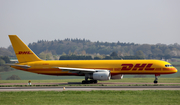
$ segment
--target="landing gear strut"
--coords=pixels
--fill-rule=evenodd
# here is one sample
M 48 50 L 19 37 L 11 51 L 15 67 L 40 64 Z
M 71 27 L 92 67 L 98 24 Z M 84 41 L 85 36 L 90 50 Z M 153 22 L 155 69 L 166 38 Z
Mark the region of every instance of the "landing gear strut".
M 161 76 L 159 74 L 155 74 L 155 78 L 154 83 L 157 84 L 158 82 L 158 76 Z

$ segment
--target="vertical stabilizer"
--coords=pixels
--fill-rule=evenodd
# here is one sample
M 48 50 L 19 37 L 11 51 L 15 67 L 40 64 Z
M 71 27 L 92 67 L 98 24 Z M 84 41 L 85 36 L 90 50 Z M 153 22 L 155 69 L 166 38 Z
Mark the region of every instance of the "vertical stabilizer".
M 20 38 L 16 35 L 9 35 L 10 40 L 12 44 L 14 50 L 17 58 L 20 64 L 21 63 L 26 62 L 37 61 L 41 61 L 41 59 L 37 57 L 37 56 L 27 45 L 23 43 L 21 39 L 18 39 Z

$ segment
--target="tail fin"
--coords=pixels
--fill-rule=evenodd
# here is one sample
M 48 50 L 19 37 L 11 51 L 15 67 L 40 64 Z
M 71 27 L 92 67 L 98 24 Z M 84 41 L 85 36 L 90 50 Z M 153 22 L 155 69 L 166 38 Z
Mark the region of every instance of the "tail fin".
M 20 64 L 21 63 L 35 61 L 41 61 L 41 59 L 37 57 L 37 55 L 25 44 L 21 41 L 17 35 L 9 35 L 9 37 L 10 39 L 14 50 L 17 58 Z

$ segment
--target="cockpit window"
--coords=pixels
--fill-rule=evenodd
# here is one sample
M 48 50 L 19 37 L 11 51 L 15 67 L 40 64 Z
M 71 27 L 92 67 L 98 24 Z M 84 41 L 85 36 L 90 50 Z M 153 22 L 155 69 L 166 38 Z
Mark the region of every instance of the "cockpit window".
M 166 67 L 173 67 L 173 66 L 168 64 L 166 65 L 164 66 Z

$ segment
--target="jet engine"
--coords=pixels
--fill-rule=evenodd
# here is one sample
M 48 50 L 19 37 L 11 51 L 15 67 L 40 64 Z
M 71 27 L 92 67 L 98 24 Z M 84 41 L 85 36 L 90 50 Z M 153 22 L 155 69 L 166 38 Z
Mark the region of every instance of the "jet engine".
M 90 75 L 90 79 L 103 81 L 108 80 L 110 80 L 111 76 L 110 71 L 108 70 L 100 70 L 95 72 L 91 74 Z

